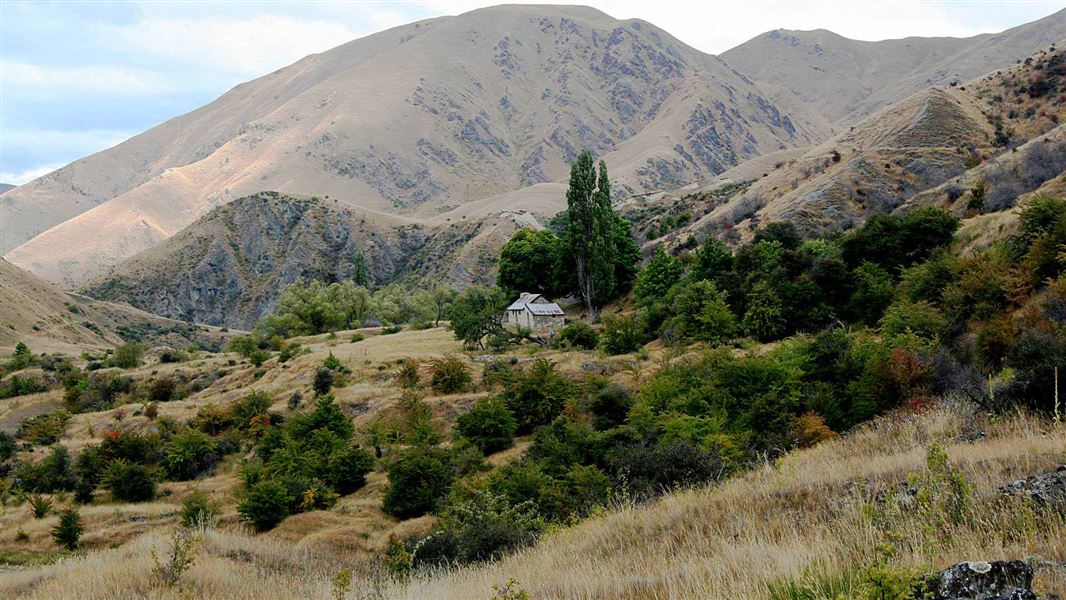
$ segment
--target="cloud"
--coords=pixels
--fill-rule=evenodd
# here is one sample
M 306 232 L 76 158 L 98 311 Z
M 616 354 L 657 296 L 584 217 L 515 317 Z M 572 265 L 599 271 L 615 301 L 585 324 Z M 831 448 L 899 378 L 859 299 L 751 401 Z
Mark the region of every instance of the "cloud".
M 1005 2 L 1015 13 L 991 16 L 994 3 L 981 1 L 933 2 L 917 0 L 882 1 L 877 0 L 767 1 L 736 0 L 670 1 L 649 2 L 630 0 L 586 0 L 581 4 L 587 4 L 619 19 L 639 18 L 658 26 L 689 45 L 709 53 L 721 53 L 767 31 L 780 28 L 805 30 L 826 29 L 850 38 L 870 41 L 915 36 L 939 36 L 966 37 L 986 32 L 994 32 L 1049 13 L 1057 8 L 1048 3 L 1035 1 Z M 437 1 L 425 0 L 417 3 L 434 15 L 452 15 L 497 4 L 490 0 Z M 511 0 L 517 3 L 539 4 L 536 0 Z
M 25 93 L 25 88 L 37 88 L 36 93 L 46 93 L 55 94 L 73 91 L 84 93 L 110 95 L 151 95 L 172 92 L 175 88 L 175 82 L 170 81 L 162 75 L 140 69 L 107 65 L 94 65 L 74 67 L 44 66 L 25 62 L 4 60 L 0 65 L 0 83 L 18 87 L 20 92 Z
M 63 166 L 62 164 L 50 164 L 19 172 L 14 172 L 0 171 L 0 183 L 16 185 L 22 185 L 49 173 Z
M 131 26 L 118 27 L 115 32 L 124 45 L 171 65 L 193 65 L 247 77 L 260 76 L 296 61 L 310 54 L 321 52 L 359 37 L 362 32 L 354 31 L 342 23 L 319 20 L 310 20 L 278 15 L 261 14 L 245 18 L 223 17 L 191 18 L 171 18 L 149 17 Z

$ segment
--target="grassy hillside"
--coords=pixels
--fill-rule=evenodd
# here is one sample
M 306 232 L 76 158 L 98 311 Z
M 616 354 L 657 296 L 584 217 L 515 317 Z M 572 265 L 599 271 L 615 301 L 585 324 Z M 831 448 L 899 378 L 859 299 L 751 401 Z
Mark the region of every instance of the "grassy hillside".
M 549 534 L 539 545 L 492 564 L 444 574 L 420 576 L 403 585 L 357 579 L 350 597 L 488 599 L 511 578 L 533 598 L 668 598 L 672 597 L 813 598 L 858 597 L 862 583 L 862 567 L 882 559 L 889 544 L 894 568 L 927 572 L 960 561 L 1032 557 L 1037 569 L 1037 591 L 1065 594 L 1066 520 L 1019 498 L 1004 497 L 999 488 L 1019 478 L 1054 469 L 1066 459 L 1066 429 L 1022 416 L 990 420 L 946 409 L 886 416 L 852 434 L 762 465 L 751 473 L 716 486 L 678 493 L 648 506 L 618 504 L 578 526 Z M 165 588 L 153 574 L 151 551 L 166 557 L 170 540 L 164 529 L 141 536 L 124 545 L 46 567 L 29 568 L 0 575 L 0 590 L 26 598 L 67 597 L 74 581 L 81 597 L 121 597 L 133 590 L 159 598 L 332 598 L 334 576 L 349 563 L 308 544 L 271 536 L 250 536 L 227 526 L 207 530 L 182 588 Z M 958 524 L 942 525 L 935 513 L 896 509 L 878 498 L 896 493 L 911 473 L 925 474 L 930 445 L 939 444 L 970 487 Z M 149 518 L 125 525 L 131 529 L 172 521 L 173 504 L 141 506 L 135 514 Z M 90 521 L 107 520 L 116 509 L 100 507 Z M 45 535 L 27 519 L 20 520 L 34 538 Z

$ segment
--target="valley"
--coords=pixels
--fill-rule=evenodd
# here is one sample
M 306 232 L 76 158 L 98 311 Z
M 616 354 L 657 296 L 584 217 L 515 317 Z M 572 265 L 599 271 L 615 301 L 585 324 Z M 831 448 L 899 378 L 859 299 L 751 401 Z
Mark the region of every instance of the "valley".
M 1045 599 L 1066 596 L 1066 410 L 1061 394 L 1066 345 L 1066 10 L 996 34 L 867 42 L 816 31 L 772 30 L 717 56 L 698 51 L 644 20 L 615 18 L 590 7 L 513 5 L 414 22 L 368 35 L 235 87 L 212 102 L 0 195 L 0 596 L 16 598 L 452 598 L 465 600 L 735 598 L 786 600 Z

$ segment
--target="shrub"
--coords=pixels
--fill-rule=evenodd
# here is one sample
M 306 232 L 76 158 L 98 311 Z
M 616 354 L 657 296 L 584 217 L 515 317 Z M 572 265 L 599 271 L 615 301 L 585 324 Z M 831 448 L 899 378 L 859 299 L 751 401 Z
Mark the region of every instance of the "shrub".
M 28 492 L 49 493 L 74 490 L 77 480 L 72 467 L 69 451 L 63 446 L 57 445 L 52 448 L 48 455 L 37 464 L 21 464 L 16 471 L 14 479 L 18 488 Z
M 532 503 L 528 502 L 511 505 L 505 497 L 486 490 L 474 489 L 462 500 L 448 507 L 442 515 L 437 535 L 449 536 L 452 541 L 447 549 L 452 556 L 448 557 L 441 556 L 439 540 L 436 544 L 437 548 L 416 546 L 413 562 L 420 565 L 441 565 L 443 557 L 462 563 L 470 563 L 495 560 L 506 554 L 533 543 L 544 530 L 545 525 Z M 429 556 L 431 548 L 437 551 L 433 557 Z
M 234 418 L 233 411 L 211 404 L 209 404 L 200 408 L 192 424 L 206 433 L 210 435 L 216 435 L 233 426 L 234 422 Z
M 182 575 L 191 568 L 195 560 L 195 549 L 199 540 L 195 532 L 187 528 L 182 528 L 174 531 L 171 536 L 171 544 L 168 557 L 161 563 L 153 549 L 152 554 L 154 566 L 152 571 L 154 576 L 158 578 L 165 587 L 172 587 L 178 584 Z
M 638 497 L 656 495 L 680 487 L 694 486 L 720 477 L 725 471 L 725 466 L 709 453 L 700 450 L 691 444 L 677 443 L 649 448 L 635 446 L 625 447 L 614 450 L 607 457 L 608 466 L 618 484 L 625 487 Z
M 330 392 L 334 383 L 334 371 L 325 367 L 320 367 L 316 370 L 313 382 L 313 390 L 317 396 L 324 396 Z
M 28 497 L 26 501 L 30 504 L 32 514 L 34 519 L 43 519 L 49 514 L 53 506 L 53 503 L 51 499 L 39 494 L 35 494 Z
M 495 494 L 505 496 L 513 507 L 530 501 L 540 515 L 547 519 L 558 519 L 563 517 L 565 513 L 562 492 L 553 478 L 545 472 L 544 468 L 535 461 L 527 458 L 519 461 L 510 463 L 494 471 L 489 477 L 489 489 Z
M 80 538 L 84 530 L 80 517 L 77 511 L 71 508 L 66 510 L 61 514 L 59 523 L 51 529 L 52 536 L 56 543 L 70 551 L 77 549 Z
M 238 430 L 245 431 L 251 428 L 257 418 L 266 415 L 269 408 L 272 403 L 270 397 L 263 392 L 253 391 L 252 392 L 231 406 L 231 414 L 233 419 L 234 425 Z
M 289 507 L 291 499 L 286 488 L 281 482 L 268 479 L 256 483 L 247 490 L 238 506 L 238 512 L 243 520 L 247 521 L 259 532 L 270 530 L 282 521 L 290 514 Z
M 181 508 L 179 513 L 181 525 L 189 528 L 202 526 L 206 525 L 220 513 L 219 509 L 203 491 L 195 490 L 182 499 Z
M 672 286 L 679 282 L 684 273 L 684 266 L 681 260 L 666 253 L 661 245 L 656 249 L 655 253 L 646 266 L 637 276 L 633 288 L 634 295 L 643 305 L 653 303 L 661 299 Z
M 463 361 L 454 355 L 434 361 L 431 365 L 431 375 L 430 384 L 433 390 L 439 394 L 448 394 L 460 392 L 466 389 L 472 381 L 470 373 Z
M 148 386 L 146 395 L 148 400 L 155 402 L 167 402 L 174 398 L 177 386 L 175 380 L 169 376 L 162 376 L 150 383 Z
M 710 281 L 699 281 L 678 287 L 672 292 L 671 311 L 675 316 L 666 324 L 664 337 L 671 337 L 679 340 L 698 340 L 716 343 L 728 341 L 736 335 L 737 329 L 736 319 L 715 285 Z
M 633 403 L 632 394 L 624 387 L 620 385 L 609 385 L 594 393 L 589 402 L 589 408 L 594 416 L 593 425 L 598 430 L 606 430 L 623 424 Z
M 16 343 L 14 352 L 7 366 L 10 371 L 15 371 L 27 368 L 36 364 L 38 359 L 33 354 L 24 342 L 20 341 Z
M 134 368 L 140 365 L 144 352 L 144 348 L 141 344 L 134 342 L 130 342 L 116 348 L 112 357 L 108 362 L 112 366 L 127 369 Z
M 10 434 L 6 432 L 0 431 L 0 463 L 3 463 L 13 456 L 14 456 L 17 451 L 17 444 L 14 437 Z
M 128 393 L 133 390 L 133 381 L 129 377 L 121 376 L 115 373 L 93 373 L 85 379 L 79 377 L 70 379 L 64 382 L 65 392 L 64 400 L 70 412 L 75 413 L 105 410 L 111 407 L 116 398 L 121 394 Z
M 604 315 L 602 321 L 604 326 L 599 345 L 600 349 L 610 355 L 616 355 L 634 352 L 646 342 L 646 333 L 640 320 L 632 316 L 624 316 Z
M 48 390 L 48 384 L 42 378 L 30 376 L 21 376 L 16 374 L 9 377 L 6 381 L 0 382 L 0 399 L 32 394 Z
M 470 411 L 458 418 L 455 430 L 457 434 L 470 441 L 485 454 L 490 454 L 510 447 L 513 443 L 514 435 L 517 428 L 517 423 L 511 412 L 500 399 L 483 399 L 474 404 Z
M 938 309 L 924 301 L 916 302 L 900 301 L 890 305 L 880 320 L 880 327 L 883 334 L 887 336 L 899 335 L 912 333 L 925 339 L 932 340 L 937 339 L 947 327 L 947 321 Z
M 745 332 L 760 341 L 766 342 L 776 339 L 784 332 L 786 324 L 781 295 L 768 282 L 760 281 L 754 287 L 748 299 L 749 304 L 742 321 L 742 326 Z
M 566 401 L 572 399 L 575 391 L 574 385 L 555 369 L 555 364 L 545 359 L 539 357 L 528 371 L 517 373 L 505 383 L 503 396 L 506 407 L 511 411 L 517 423 L 517 432 L 522 433 L 530 432 L 536 427 L 550 423 L 560 414 Z
M 398 459 L 387 467 L 389 482 L 383 504 L 383 510 L 390 515 L 403 519 L 417 517 L 436 510 L 441 499 L 446 495 L 454 477 L 451 466 L 441 452 L 430 448 L 416 447 L 404 451 Z
M 121 460 L 111 462 L 104 475 L 104 484 L 116 500 L 128 502 L 141 502 L 154 499 L 156 492 L 156 481 L 150 469 L 142 465 L 128 463 Z
M 176 363 L 188 360 L 188 356 L 184 351 L 169 349 L 167 349 L 160 353 L 159 360 L 162 363 Z
M 568 345 L 571 347 L 589 350 L 595 349 L 599 340 L 599 335 L 592 327 L 585 323 L 578 321 L 567 325 L 559 332 L 559 341 Z
M 59 410 L 54 412 L 29 419 L 21 423 L 15 437 L 31 444 L 44 446 L 56 443 L 62 436 L 70 419 L 70 414 L 63 410 Z
M 415 359 L 405 358 L 400 360 L 398 369 L 395 375 L 395 380 L 400 387 L 406 389 L 414 389 L 418 387 L 420 381 L 419 374 L 419 363 Z
M 186 480 L 194 478 L 212 468 L 219 458 L 211 438 L 200 431 L 191 429 L 173 436 L 164 447 L 164 454 L 162 465 L 167 477 L 174 480 Z
M 355 446 L 334 452 L 329 458 L 327 479 L 329 484 L 340 494 L 349 494 L 363 487 L 366 482 L 366 475 L 373 470 L 374 462 L 374 456 L 369 451 Z

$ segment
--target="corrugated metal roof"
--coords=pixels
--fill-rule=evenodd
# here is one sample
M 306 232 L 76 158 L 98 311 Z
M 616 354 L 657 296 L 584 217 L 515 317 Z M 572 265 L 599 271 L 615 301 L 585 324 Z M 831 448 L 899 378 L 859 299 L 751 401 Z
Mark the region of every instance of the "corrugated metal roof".
M 526 305 L 534 315 L 557 315 L 562 316 L 564 313 L 557 303 L 531 303 Z
M 528 293 L 521 293 L 520 297 L 505 309 L 511 311 L 520 311 L 528 308 L 532 314 L 542 316 L 549 315 L 563 315 L 564 313 L 558 304 L 547 302 L 540 294 Z M 542 302 L 535 302 L 539 299 Z

